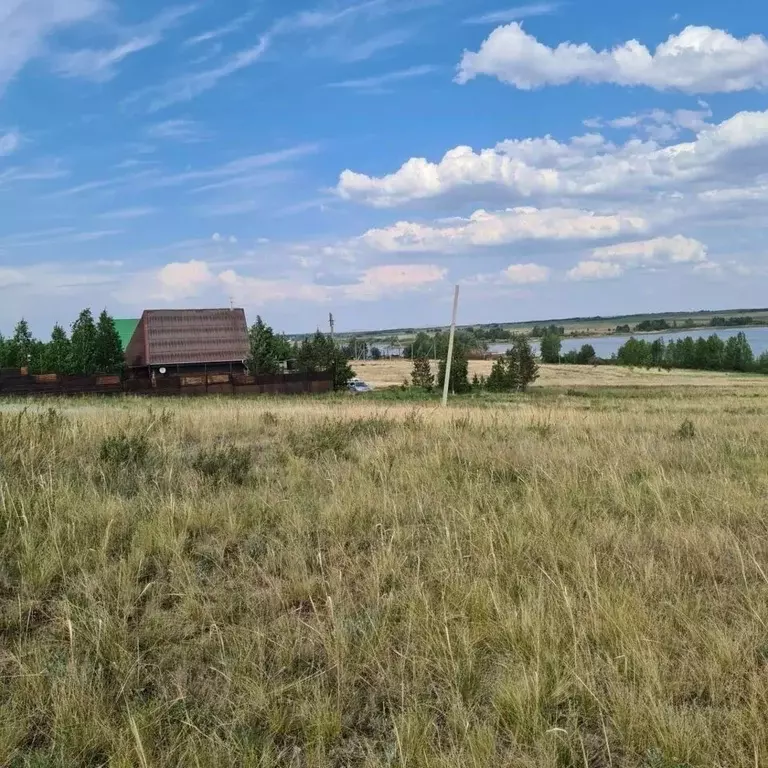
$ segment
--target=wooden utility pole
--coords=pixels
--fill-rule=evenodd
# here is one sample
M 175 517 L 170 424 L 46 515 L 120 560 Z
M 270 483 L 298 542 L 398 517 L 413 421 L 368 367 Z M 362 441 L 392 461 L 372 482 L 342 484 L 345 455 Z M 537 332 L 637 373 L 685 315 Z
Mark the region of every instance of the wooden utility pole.
M 335 325 L 334 318 L 332 313 L 329 313 L 329 320 L 330 332 L 331 340 L 334 341 L 334 331 Z
M 451 327 L 450 332 L 444 384 L 442 404 L 444 408 L 447 406 L 449 389 L 450 383 L 455 332 L 456 327 L 459 295 L 459 285 L 456 285 L 455 289 Z

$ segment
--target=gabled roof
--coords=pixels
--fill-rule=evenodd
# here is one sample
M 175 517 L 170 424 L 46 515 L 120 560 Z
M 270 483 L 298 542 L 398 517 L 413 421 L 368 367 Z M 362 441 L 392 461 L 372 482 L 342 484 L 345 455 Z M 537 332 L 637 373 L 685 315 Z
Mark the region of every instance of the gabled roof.
M 130 367 L 165 366 L 194 364 L 243 362 L 248 357 L 250 349 L 244 309 L 193 309 L 189 310 L 145 310 L 126 349 L 126 363 Z

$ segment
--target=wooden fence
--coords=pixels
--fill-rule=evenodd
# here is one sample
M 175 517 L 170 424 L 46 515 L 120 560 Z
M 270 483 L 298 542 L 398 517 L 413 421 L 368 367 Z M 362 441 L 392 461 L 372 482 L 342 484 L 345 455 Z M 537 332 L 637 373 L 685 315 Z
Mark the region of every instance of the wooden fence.
M 292 373 L 273 375 L 218 374 L 196 375 L 171 375 L 154 378 L 127 378 L 111 375 L 81 376 L 65 376 L 53 374 L 36 375 L 17 370 L 0 370 L 0 396 L 76 395 L 95 394 L 129 394 L 151 396 L 190 396 L 211 394 L 228 395 L 269 394 L 320 394 L 333 390 L 332 374 L 326 372 L 314 373 Z

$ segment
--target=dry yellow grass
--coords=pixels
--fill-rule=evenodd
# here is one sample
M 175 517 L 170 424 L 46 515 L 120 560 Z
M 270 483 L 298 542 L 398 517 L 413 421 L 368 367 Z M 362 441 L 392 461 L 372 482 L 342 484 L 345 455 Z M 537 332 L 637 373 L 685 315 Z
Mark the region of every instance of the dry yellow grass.
M 652 386 L 679 387 L 684 386 L 715 387 L 724 385 L 755 388 L 768 388 L 768 377 L 727 373 L 676 370 L 668 372 L 655 369 L 634 369 L 618 366 L 602 366 L 542 365 L 540 378 L 533 387 L 624 387 Z M 357 376 L 374 387 L 381 388 L 401 385 L 405 379 L 410 380 L 412 362 L 408 360 L 381 360 L 377 361 L 355 361 L 353 367 Z M 469 366 L 470 379 L 475 373 L 479 376 L 489 376 L 492 361 L 470 361 Z M 433 363 L 433 370 L 437 373 L 437 363 Z
M 682 768 L 750 768 L 768 764 L 768 528 L 767 521 L 768 389 L 722 379 L 723 387 L 538 393 L 479 402 L 458 400 L 452 409 L 353 398 L 81 402 L 0 414 L 0 766 L 256 766 L 461 768 L 469 766 Z

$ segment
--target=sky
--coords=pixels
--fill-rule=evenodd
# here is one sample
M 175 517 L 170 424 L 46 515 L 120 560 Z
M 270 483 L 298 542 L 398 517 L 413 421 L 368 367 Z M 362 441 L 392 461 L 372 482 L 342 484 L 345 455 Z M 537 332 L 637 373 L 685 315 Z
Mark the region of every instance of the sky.
M 339 331 L 443 325 L 449 323 L 454 284 L 461 285 L 460 322 L 466 324 L 663 311 L 768 306 L 768 101 L 768 6 L 744 0 L 647 0 L 643 3 L 573 0 L 515 5 L 498 0 L 201 0 L 159 3 L 145 0 L 0 0 L 0 332 L 8 334 L 21 316 L 43 337 L 55 321 L 68 326 L 84 306 L 120 317 L 138 316 L 144 308 L 243 306 L 252 321 L 258 313 L 279 332 L 298 333 L 325 327 L 332 311 Z

